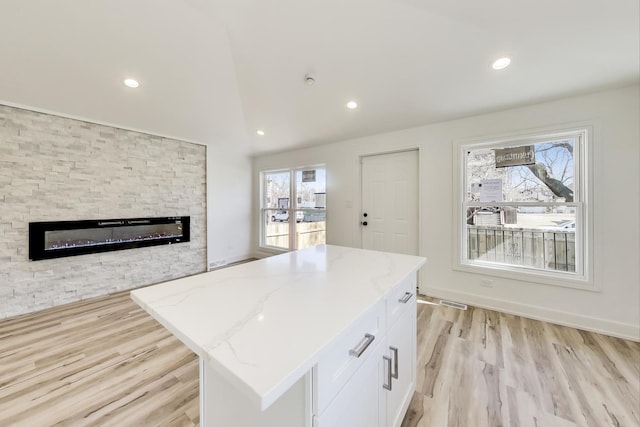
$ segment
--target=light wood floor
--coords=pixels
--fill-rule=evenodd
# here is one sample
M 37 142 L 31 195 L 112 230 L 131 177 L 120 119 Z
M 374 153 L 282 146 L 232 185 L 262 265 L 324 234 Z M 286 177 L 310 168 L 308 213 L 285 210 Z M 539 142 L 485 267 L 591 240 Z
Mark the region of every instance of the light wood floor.
M 556 426 L 560 427 L 579 426 L 640 426 L 640 347 L 638 343 L 487 310 L 470 307 L 465 311 L 442 306 L 418 305 L 418 368 L 417 389 L 402 427 L 453 426 L 474 427 L 520 426 L 525 427 Z
M 458 426 L 463 427 L 532 426 L 639 426 L 640 390 L 640 344 L 481 309 L 458 310 L 446 307 L 420 304 L 418 316 L 418 388 L 402 426 Z M 0 426 L 191 426 L 198 425 L 198 366 L 196 356 L 131 301 L 127 292 L 71 304 L 0 322 Z
M 128 291 L 120 294 L 70 304 L 31 315 L 0 321 L 0 426 L 95 426 L 99 425 L 122 426 L 191 426 L 199 424 L 198 380 L 199 371 L 197 357 L 130 299 Z

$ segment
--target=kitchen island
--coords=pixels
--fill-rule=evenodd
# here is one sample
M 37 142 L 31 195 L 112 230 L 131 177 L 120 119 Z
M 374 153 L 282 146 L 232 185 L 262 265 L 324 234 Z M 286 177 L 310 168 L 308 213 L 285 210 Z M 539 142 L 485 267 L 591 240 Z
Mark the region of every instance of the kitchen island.
M 328 245 L 321 245 L 228 268 L 179 279 L 132 291 L 131 298 L 196 353 L 200 359 L 200 421 L 202 426 L 296 426 L 390 426 L 402 421 L 415 387 L 415 298 L 417 270 L 426 262 L 426 258 Z

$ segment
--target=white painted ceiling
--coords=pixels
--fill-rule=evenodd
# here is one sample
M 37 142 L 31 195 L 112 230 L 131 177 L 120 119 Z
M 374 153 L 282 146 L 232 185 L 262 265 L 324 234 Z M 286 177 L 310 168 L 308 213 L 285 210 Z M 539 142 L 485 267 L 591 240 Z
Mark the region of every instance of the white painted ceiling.
M 518 106 L 595 90 L 637 83 L 640 77 L 640 2 L 636 0 L 270 0 L 1 0 L 0 5 L 0 103 L 26 107 L 192 141 L 242 147 L 252 154 L 341 140 Z M 489 62 L 505 54 L 513 58 L 512 66 L 499 72 L 490 70 Z M 121 82 L 127 76 L 140 80 L 139 89 L 127 89 Z M 351 112 L 344 107 L 349 98 L 357 100 L 360 108 Z M 303 78 L 309 72 L 316 77 L 316 85 L 306 86 Z M 254 133 L 260 128 L 267 133 L 262 138 Z

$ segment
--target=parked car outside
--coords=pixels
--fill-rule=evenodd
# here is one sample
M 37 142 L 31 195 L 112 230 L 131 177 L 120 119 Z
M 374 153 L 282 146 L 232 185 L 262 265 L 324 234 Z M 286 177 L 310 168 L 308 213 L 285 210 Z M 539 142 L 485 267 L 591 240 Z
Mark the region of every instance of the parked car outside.
M 575 231 L 576 225 L 575 220 L 567 220 L 569 221 L 564 221 L 555 226 L 547 227 L 552 230 L 565 231 Z
M 271 216 L 271 220 L 274 222 L 288 222 L 289 220 L 289 211 L 281 210 L 275 213 Z M 296 222 L 300 223 L 301 222 L 303 221 L 304 217 L 304 213 L 300 211 L 298 211 L 294 214 L 296 214 Z

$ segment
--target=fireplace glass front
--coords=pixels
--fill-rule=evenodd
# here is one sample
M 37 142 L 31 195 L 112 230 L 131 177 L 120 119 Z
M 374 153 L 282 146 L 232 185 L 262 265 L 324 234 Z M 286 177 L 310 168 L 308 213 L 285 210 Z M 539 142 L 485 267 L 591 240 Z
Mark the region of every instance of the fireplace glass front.
M 76 221 L 41 222 L 33 222 L 29 224 L 29 259 L 37 260 L 141 247 L 186 242 L 190 241 L 190 216 L 174 217 L 119 219 Z

